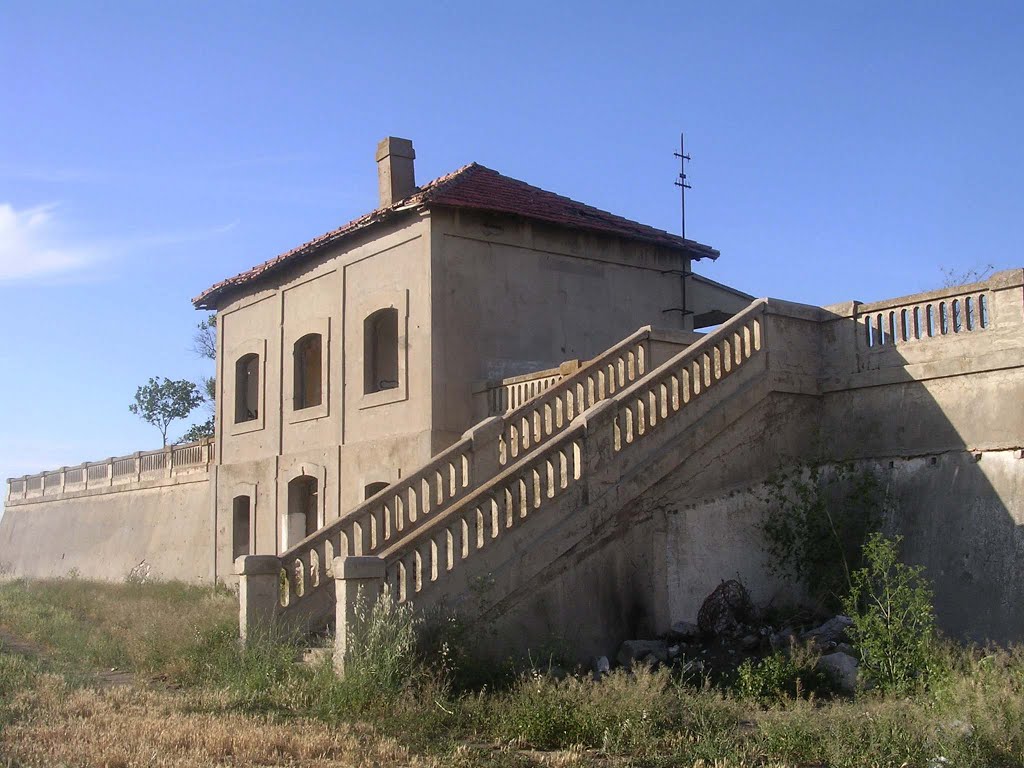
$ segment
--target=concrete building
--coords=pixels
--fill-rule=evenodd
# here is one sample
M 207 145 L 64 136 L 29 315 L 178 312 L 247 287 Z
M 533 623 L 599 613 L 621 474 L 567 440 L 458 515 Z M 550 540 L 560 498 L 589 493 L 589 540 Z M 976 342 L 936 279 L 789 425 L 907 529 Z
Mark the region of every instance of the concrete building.
M 886 524 L 907 534 L 909 556 L 930 568 L 946 629 L 982 640 L 1024 636 L 1024 542 L 1019 463 L 1024 427 L 1015 405 L 1024 385 L 1024 279 L 1018 269 L 984 283 L 885 302 L 817 308 L 752 297 L 692 273 L 694 262 L 719 257 L 711 248 L 570 200 L 473 164 L 417 188 L 412 142 L 388 137 L 377 148 L 380 206 L 369 214 L 203 292 L 194 304 L 218 314 L 216 439 L 10 480 L 0 539 L 0 568 L 21 576 L 75 571 L 86 577 L 121 579 L 128 575 L 239 582 L 242 629 L 269 619 L 308 629 L 345 621 L 356 588 L 373 591 L 390 582 L 394 598 L 421 606 L 462 601 L 481 578 L 491 584 L 484 610 L 494 623 L 527 643 L 566 633 L 581 653 L 605 650 L 623 636 L 657 632 L 694 615 L 700 599 L 722 578 L 744 576 L 759 600 L 774 599 L 787 588 L 767 576 L 757 525 L 763 507 L 755 488 L 773 469 L 806 461 L 857 461 L 883 474 L 901 512 Z M 955 542 L 934 532 L 939 522 L 962 530 Z
M 708 281 L 682 283 L 694 260 L 718 257 L 713 249 L 591 208 L 472 164 L 420 187 L 415 187 L 412 142 L 388 137 L 378 147 L 380 206 L 374 212 L 202 293 L 195 306 L 218 311 L 218 459 L 215 484 L 217 577 L 230 577 L 238 554 L 279 554 L 383 488 L 417 470 L 487 414 L 486 390 L 505 379 L 591 358 L 641 326 L 668 324 L 682 331 L 692 326 L 692 311 L 702 318 L 730 316 L 752 298 Z

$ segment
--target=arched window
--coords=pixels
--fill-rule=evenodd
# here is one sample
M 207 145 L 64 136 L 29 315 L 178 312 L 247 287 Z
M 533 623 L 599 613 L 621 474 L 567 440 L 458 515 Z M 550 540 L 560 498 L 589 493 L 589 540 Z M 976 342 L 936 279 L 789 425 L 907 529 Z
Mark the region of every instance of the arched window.
M 312 333 L 304 336 L 295 343 L 293 351 L 294 377 L 294 389 L 293 405 L 296 410 L 322 405 L 322 336 L 318 333 Z
M 235 366 L 235 423 L 239 423 L 256 420 L 259 416 L 259 356 L 253 352 L 238 359 Z
M 377 311 L 367 317 L 364 322 L 364 394 L 366 394 L 399 387 L 398 310 L 395 308 L 386 308 Z
M 232 503 L 233 510 L 232 514 L 233 530 L 232 536 L 233 546 L 233 559 L 250 553 L 251 511 L 251 501 L 250 496 L 236 496 Z
M 389 484 L 386 482 L 374 482 L 367 484 L 364 488 L 364 500 L 368 499 L 387 488 Z
M 319 528 L 318 513 L 318 481 L 316 477 L 305 475 L 293 479 L 288 484 L 287 540 L 285 548 L 290 548 L 307 536 L 315 532 Z

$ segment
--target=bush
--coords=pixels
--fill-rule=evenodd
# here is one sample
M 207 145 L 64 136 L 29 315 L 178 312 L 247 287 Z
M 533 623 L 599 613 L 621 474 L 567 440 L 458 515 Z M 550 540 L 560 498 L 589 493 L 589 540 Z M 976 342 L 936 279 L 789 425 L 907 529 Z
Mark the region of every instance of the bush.
M 844 608 L 853 621 L 853 625 L 848 632 L 858 649 L 861 659 L 861 673 L 882 692 L 904 693 L 919 684 L 926 683 L 929 677 L 937 668 L 932 591 L 919 566 L 911 567 L 898 560 L 898 547 L 903 538 L 888 539 L 878 532 L 870 536 L 863 549 L 864 567 L 851 574 L 851 588 Z
M 815 668 L 820 655 L 808 649 L 793 645 L 789 652 L 778 650 L 771 655 L 757 661 L 748 658 L 738 667 L 735 688 L 740 697 L 755 700 L 763 704 L 770 704 L 788 698 L 803 698 L 815 693 L 828 693 L 831 689 L 828 676 Z
M 362 601 L 357 609 L 355 626 L 348 627 L 343 676 L 335 676 L 332 662 L 328 658 L 316 672 L 317 699 L 315 708 L 321 716 L 331 718 L 359 713 L 373 713 L 398 700 L 402 694 L 427 681 L 430 676 L 417 657 L 417 623 L 410 604 L 399 605 L 394 600 L 386 586 L 373 604 Z

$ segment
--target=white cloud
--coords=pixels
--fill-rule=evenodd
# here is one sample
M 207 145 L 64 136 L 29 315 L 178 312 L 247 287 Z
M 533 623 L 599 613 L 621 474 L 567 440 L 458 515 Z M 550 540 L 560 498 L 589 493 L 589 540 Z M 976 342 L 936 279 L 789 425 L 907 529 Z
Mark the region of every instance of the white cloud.
M 61 228 L 54 214 L 57 206 L 52 204 L 17 210 L 9 203 L 0 203 L 0 282 L 77 272 L 100 258 L 99 250 L 88 245 L 68 243 L 62 236 Z

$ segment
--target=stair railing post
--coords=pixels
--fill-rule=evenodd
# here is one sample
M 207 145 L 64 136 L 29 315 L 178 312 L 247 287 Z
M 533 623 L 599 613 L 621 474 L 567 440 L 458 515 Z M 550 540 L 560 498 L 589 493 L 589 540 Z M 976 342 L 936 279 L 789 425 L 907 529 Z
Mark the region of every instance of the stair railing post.
M 499 440 L 504 428 L 504 419 L 499 416 L 493 416 L 476 425 L 464 433 L 463 439 L 472 439 L 472 457 L 471 476 L 473 485 L 480 486 L 489 479 L 497 475 L 501 468 L 499 457 Z
M 336 602 L 336 626 L 334 656 L 334 667 L 343 676 L 352 633 L 360 631 L 360 623 L 364 617 L 369 617 L 384 588 L 385 578 L 385 561 L 374 556 L 347 556 L 335 558 L 333 562 Z
M 617 404 L 613 399 L 606 399 L 573 419 L 572 426 L 584 426 L 586 431 L 582 447 L 582 479 L 585 484 L 588 499 L 596 498 L 615 486 L 619 478 L 618 469 L 615 463 L 616 455 L 614 444 L 614 434 L 612 425 Z
M 267 632 L 271 630 L 280 600 L 280 575 L 282 566 L 279 558 L 272 555 L 246 555 L 235 559 L 235 572 L 239 577 L 239 627 L 240 637 L 244 645 L 248 638 L 259 632 Z

